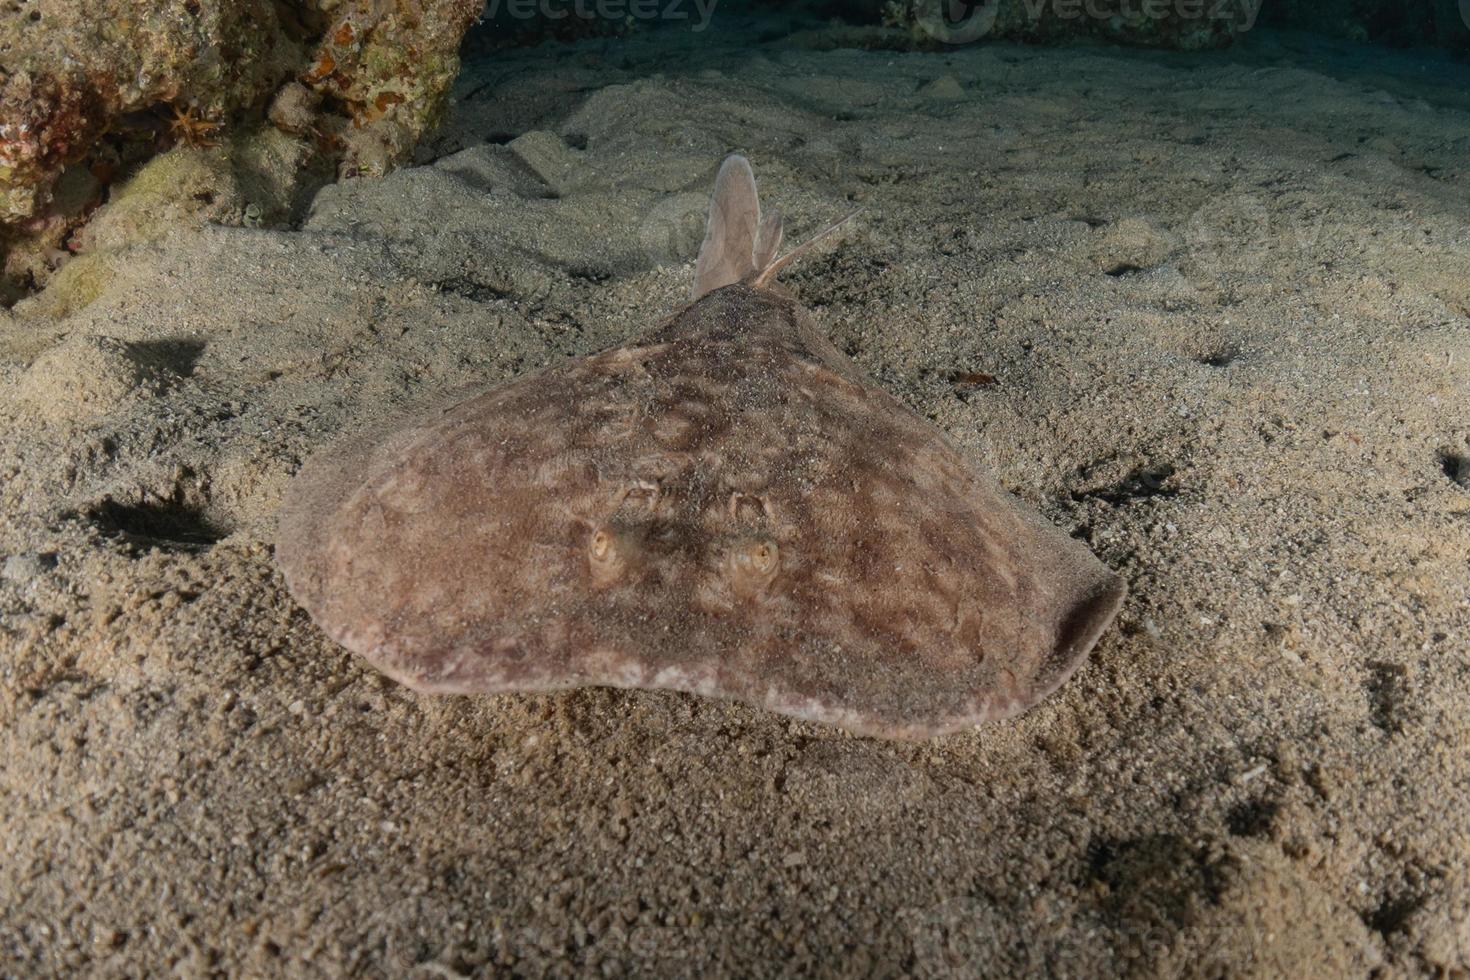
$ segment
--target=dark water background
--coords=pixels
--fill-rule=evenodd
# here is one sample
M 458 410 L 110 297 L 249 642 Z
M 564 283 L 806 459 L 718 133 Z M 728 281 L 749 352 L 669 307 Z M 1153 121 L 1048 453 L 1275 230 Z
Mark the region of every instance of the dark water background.
M 916 0 L 934 3 L 934 14 L 953 24 L 971 23 L 999 10 L 999 25 L 964 40 L 984 41 L 986 36 L 1057 43 L 1080 37 L 1096 37 L 1146 46 L 1175 47 L 1171 30 L 1152 31 L 1149 21 L 1161 25 L 1229 20 L 1233 28 L 1218 33 L 1218 47 L 1249 43 L 1257 29 L 1304 32 L 1322 38 L 1408 50 L 1433 65 L 1446 55 L 1462 63 L 1470 59 L 1470 0 L 1169 0 L 942 0 Z M 890 27 L 904 19 L 915 0 L 802 0 L 788 4 L 773 0 L 568 0 L 489 0 L 483 20 L 466 41 L 466 54 L 502 47 L 599 35 L 615 37 L 662 27 L 705 34 L 714 45 L 720 32 L 754 30 L 762 42 L 770 42 L 813 26 Z M 942 47 L 944 39 L 917 37 L 914 46 Z

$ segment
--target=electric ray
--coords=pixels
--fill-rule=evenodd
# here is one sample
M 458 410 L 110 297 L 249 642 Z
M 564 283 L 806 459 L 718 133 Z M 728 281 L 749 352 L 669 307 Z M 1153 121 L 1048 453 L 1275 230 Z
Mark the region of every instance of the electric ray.
M 1121 604 L 1125 585 L 1082 545 L 1022 506 L 933 426 L 879 388 L 823 336 L 801 306 L 770 281 L 801 248 L 776 261 L 781 220 L 760 213 L 753 174 L 744 158 L 732 155 L 719 170 L 692 303 L 628 345 L 566 362 L 352 441 L 309 461 L 285 494 L 277 552 L 291 591 L 329 636 L 412 689 L 445 693 L 545 691 L 588 685 L 668 689 L 726 698 L 872 735 L 925 738 L 1020 713 L 1056 689 L 1082 661 Z

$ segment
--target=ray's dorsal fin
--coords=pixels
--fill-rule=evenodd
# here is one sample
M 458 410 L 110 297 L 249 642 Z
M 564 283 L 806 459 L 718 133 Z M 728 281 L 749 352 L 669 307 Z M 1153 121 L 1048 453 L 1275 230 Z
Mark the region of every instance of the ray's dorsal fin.
M 823 229 L 806 242 L 777 259 L 783 233 L 781 215 L 774 211 L 762 216 L 753 172 L 747 158 L 733 153 L 724 160 L 716 178 L 705 237 L 696 263 L 695 300 L 716 289 L 747 280 L 760 287 L 767 286 L 781 270 L 852 220 L 860 211 L 855 211 Z
M 743 156 L 732 154 L 724 160 L 717 175 L 708 218 L 707 229 L 696 263 L 696 279 L 693 298 L 698 299 L 712 290 L 741 281 L 758 271 L 755 260 L 758 237 L 763 246 L 772 235 L 762 221 L 754 175 L 748 162 Z

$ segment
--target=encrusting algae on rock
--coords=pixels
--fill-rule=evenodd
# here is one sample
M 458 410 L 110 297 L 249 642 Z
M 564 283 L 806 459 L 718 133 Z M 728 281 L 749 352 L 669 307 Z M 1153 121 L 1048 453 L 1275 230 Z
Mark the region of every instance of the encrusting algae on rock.
M 260 180 L 248 170 L 255 143 L 268 138 L 274 122 L 303 143 L 293 169 L 317 164 L 329 172 L 380 173 L 405 159 L 419 139 L 437 123 L 458 68 L 458 44 L 482 5 L 472 0 L 353 0 L 315 4 L 284 4 L 261 0 L 80 0 L 74 3 L 11 5 L 0 14 L 0 51 L 7 53 L 0 75 L 0 234 L 7 251 L 3 276 L 6 300 L 44 283 L 66 254 L 86 247 L 71 238 L 103 200 L 105 188 L 162 150 L 212 148 L 243 183 Z M 206 206 L 191 221 L 230 219 Z

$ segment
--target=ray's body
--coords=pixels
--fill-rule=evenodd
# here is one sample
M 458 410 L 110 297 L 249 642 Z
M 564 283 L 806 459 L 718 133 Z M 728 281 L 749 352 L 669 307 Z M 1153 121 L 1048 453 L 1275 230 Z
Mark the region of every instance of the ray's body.
M 1121 604 L 1123 585 L 1086 548 L 1019 505 L 936 429 L 871 382 L 821 334 L 798 303 L 766 285 L 778 266 L 779 219 L 761 217 L 748 164 L 734 156 L 721 169 L 698 269 L 695 302 L 629 345 L 562 364 L 403 424 L 388 436 L 367 435 L 309 463 L 287 494 L 277 551 L 293 592 L 329 635 L 407 685 L 434 693 L 550 690 L 590 684 L 673 689 L 742 700 L 767 709 L 889 737 L 924 737 L 1021 712 L 1057 687 L 1080 663 Z

